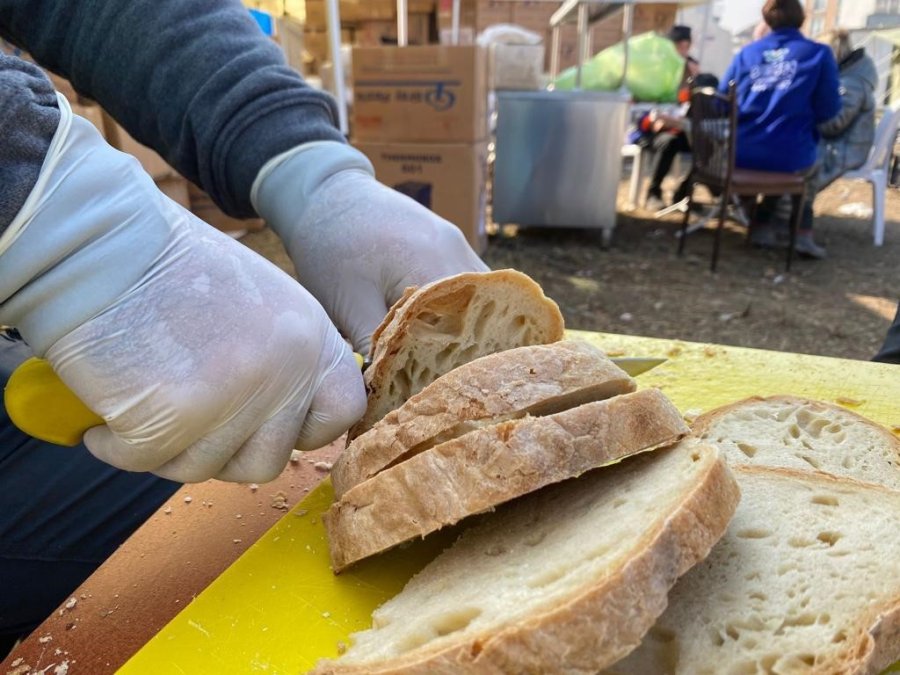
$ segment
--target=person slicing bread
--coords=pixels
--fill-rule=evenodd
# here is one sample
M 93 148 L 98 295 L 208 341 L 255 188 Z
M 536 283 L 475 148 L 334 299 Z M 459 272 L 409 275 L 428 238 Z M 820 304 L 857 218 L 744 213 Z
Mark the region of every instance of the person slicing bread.
M 463 272 L 487 271 L 456 227 L 375 180 L 370 162 L 344 142 L 331 98 L 307 86 L 236 0 L 165 0 L 122 3 L 109 0 L 44 1 L 0 4 L 0 34 L 101 104 L 133 137 L 157 150 L 178 171 L 204 188 L 224 211 L 236 217 L 262 216 L 282 239 L 294 263 L 300 284 L 163 196 L 136 161 L 111 148 L 87 121 L 77 116 L 38 67 L 12 56 L 0 56 L 0 321 L 13 329 L 0 344 L 4 377 L 31 353 L 47 358 L 77 396 L 108 422 L 86 434 L 86 448 L 59 449 L 22 436 L 3 417 L 0 461 L 0 644 L 30 631 L 185 480 L 265 481 L 280 473 L 293 447 L 315 448 L 339 436 L 364 413 L 364 384 L 343 334 L 357 351 L 367 352 L 374 329 L 406 288 Z M 34 504 L 41 504 L 41 517 L 32 517 Z

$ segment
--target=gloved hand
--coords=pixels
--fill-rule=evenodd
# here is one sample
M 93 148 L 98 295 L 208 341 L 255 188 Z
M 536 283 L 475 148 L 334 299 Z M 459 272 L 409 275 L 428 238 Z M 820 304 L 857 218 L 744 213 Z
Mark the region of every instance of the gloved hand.
M 335 142 L 317 142 L 304 145 L 267 162 L 255 180 L 251 196 L 254 207 L 283 240 L 302 284 L 321 302 L 342 333 L 350 339 L 358 352 L 369 353 L 372 333 L 384 317 L 388 308 L 401 296 L 406 287 L 420 285 L 458 273 L 489 270 L 467 243 L 460 230 L 408 197 L 375 181 L 371 163 L 355 149 Z
M 178 481 L 197 481 L 212 477 L 236 481 L 264 481 L 274 478 L 287 463 L 292 448 L 314 449 L 339 436 L 363 413 L 366 404 L 362 379 L 351 352 L 317 301 L 292 279 L 247 248 L 211 228 L 162 195 L 135 160 L 110 148 L 87 121 L 74 116 L 61 98 L 62 119 L 38 181 L 21 212 L 0 239 L 0 323 L 16 326 L 37 354 L 48 359 L 65 383 L 108 424 L 88 431 L 84 442 L 96 457 L 126 470 L 147 471 Z

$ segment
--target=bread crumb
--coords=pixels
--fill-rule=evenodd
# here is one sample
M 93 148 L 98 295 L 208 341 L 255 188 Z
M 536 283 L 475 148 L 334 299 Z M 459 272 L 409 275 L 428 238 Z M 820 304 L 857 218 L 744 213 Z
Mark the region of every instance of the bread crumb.
M 192 501 L 192 497 L 190 496 L 185 496 L 184 498 L 184 502 L 187 503 L 191 503 Z
M 314 464 L 314 468 L 320 471 L 327 472 L 331 470 L 333 466 L 332 462 L 319 461 Z
M 718 352 L 716 348 L 712 346 L 706 346 L 704 349 L 704 353 L 706 357 L 710 358 L 716 356 Z
M 52 635 L 47 635 L 39 638 L 38 641 L 41 644 L 45 644 L 53 640 Z
M 238 544 L 242 542 L 242 539 L 238 538 L 233 539 L 233 541 L 234 544 Z
M 168 515 L 172 513 L 172 509 L 171 506 L 167 506 L 164 510 L 163 513 L 166 515 Z
M 287 510 L 289 506 L 287 499 L 287 495 L 282 491 L 278 491 L 275 495 L 272 496 L 271 507 L 278 510 Z
M 306 515 L 309 511 L 305 509 L 301 509 L 297 511 L 296 511 L 294 515 L 298 517 L 302 517 Z
M 330 618 L 331 614 L 331 613 L 327 611 L 322 613 L 323 618 Z
M 69 668 L 69 663 L 67 660 L 62 662 L 57 666 L 55 667 L 54 671 L 54 675 L 67 675 Z
M 249 489 L 254 493 L 259 489 L 259 485 L 255 483 L 251 483 L 250 485 L 249 483 Z
M 12 666 L 12 670 L 7 671 L 7 675 L 24 675 L 30 671 L 31 669 L 30 665 L 22 663 L 22 659 L 20 658 L 13 662 Z
M 291 463 L 298 464 L 303 454 L 298 450 L 295 449 L 291 451 L 290 460 Z
M 866 402 L 864 401 L 842 396 L 838 396 L 835 400 L 839 405 L 850 407 L 857 407 Z
M 237 519 L 242 519 L 242 514 L 236 514 L 235 517 Z
M 674 358 L 681 355 L 683 351 L 682 347 L 677 345 L 670 348 L 667 352 L 667 357 Z
M 20 657 L 13 661 L 11 664 L 12 667 L 16 667 L 20 666 L 23 662 L 24 658 Z
M 65 604 L 64 607 L 69 610 L 73 609 L 76 605 L 78 601 L 73 595 Z
M 618 348 L 616 349 L 610 349 L 605 352 L 608 357 L 612 358 L 621 357 L 625 356 L 626 352 L 624 349 Z
M 337 644 L 337 649 L 338 655 L 342 655 L 347 651 L 348 647 L 346 643 L 340 640 Z

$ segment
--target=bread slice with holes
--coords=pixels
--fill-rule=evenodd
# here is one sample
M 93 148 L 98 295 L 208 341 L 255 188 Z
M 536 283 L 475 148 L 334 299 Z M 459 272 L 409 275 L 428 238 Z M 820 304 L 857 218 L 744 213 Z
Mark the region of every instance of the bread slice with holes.
M 666 606 L 668 592 L 679 576 L 705 557 L 726 528 L 739 500 L 740 491 L 716 447 L 684 444 L 647 454 L 537 492 L 486 516 L 420 572 L 395 597 L 374 611 L 372 629 L 353 635 L 351 647 L 338 659 L 319 663 L 315 673 L 421 674 L 504 673 L 594 673 L 620 659 L 634 648 Z
M 826 403 L 787 396 L 774 396 L 766 398 L 752 398 L 719 408 L 697 418 L 693 425 L 695 435 L 722 448 L 732 463 L 791 468 L 801 470 L 816 470 L 900 489 L 900 440 L 886 429 L 844 408 Z
M 632 455 L 675 443 L 689 431 L 679 412 L 659 390 L 650 389 L 584 405 L 542 418 L 527 417 L 479 429 L 418 454 L 353 487 L 331 506 L 324 519 L 327 530 L 333 568 L 337 572 L 357 561 L 415 538 L 419 538 L 527 493 Z
M 349 440 L 365 432 L 389 412 L 395 409 L 438 377 L 481 356 L 521 346 L 552 343 L 562 339 L 564 331 L 563 318 L 556 303 L 544 296 L 540 286 L 524 274 L 513 270 L 502 270 L 493 272 L 460 274 L 407 292 L 392 308 L 373 336 L 371 363 L 365 374 L 369 405 L 363 417 L 351 430 Z
M 636 383 L 598 349 L 584 342 L 562 341 L 553 344 L 522 347 L 478 358 L 440 377 L 397 409 L 389 413 L 371 429 L 351 442 L 335 463 L 331 473 L 332 484 L 338 498 L 354 486 L 370 478 L 383 469 L 430 448 L 481 426 L 531 415 L 540 416 L 551 414 L 586 403 L 634 391 Z
M 637 651 L 608 670 L 607 675 L 696 675 L 790 673 L 817 675 L 876 674 L 900 658 L 900 537 L 898 533 L 900 493 L 881 487 L 815 472 L 745 466 L 734 468 L 743 495 L 727 533 L 705 561 L 685 575 L 670 593 L 669 606 Z

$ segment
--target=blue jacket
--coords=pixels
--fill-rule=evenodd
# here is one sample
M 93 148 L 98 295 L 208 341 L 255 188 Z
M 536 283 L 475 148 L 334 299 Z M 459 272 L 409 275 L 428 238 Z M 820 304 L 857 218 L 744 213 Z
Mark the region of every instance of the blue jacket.
M 793 28 L 774 32 L 762 39 L 749 45 L 736 55 L 722 81 L 721 90 L 726 93 L 731 80 L 737 83 L 738 116 L 737 167 L 765 171 L 798 172 L 812 167 L 816 161 L 818 139 L 817 125 L 836 117 L 842 110 L 837 66 L 830 47 L 809 40 Z

